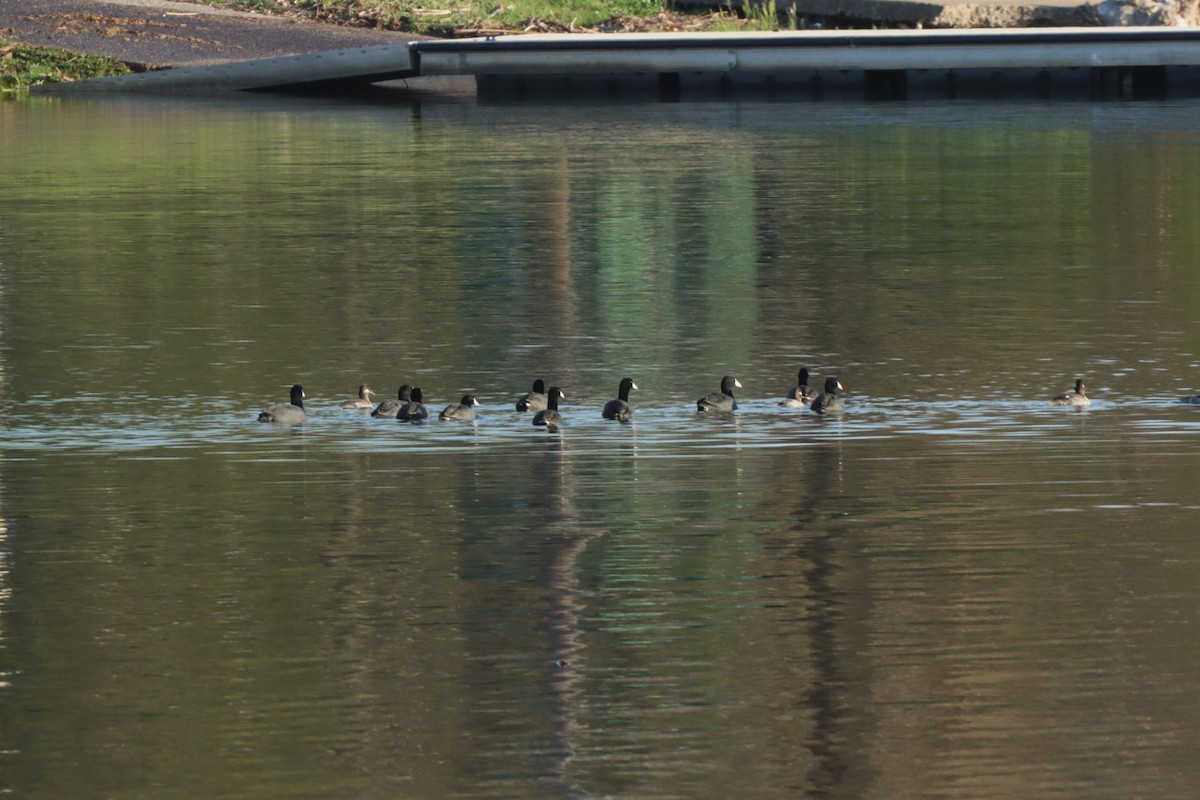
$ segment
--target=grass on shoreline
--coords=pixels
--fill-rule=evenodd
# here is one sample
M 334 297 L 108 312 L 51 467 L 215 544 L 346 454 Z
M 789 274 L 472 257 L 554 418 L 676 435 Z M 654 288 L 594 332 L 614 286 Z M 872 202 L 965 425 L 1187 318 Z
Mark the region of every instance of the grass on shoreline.
M 733 30 L 771 30 L 805 27 L 803 19 L 776 13 L 775 0 L 750 0 L 737 12 L 728 4 L 721 10 L 700 9 L 686 12 L 674 9 L 671 0 L 190 0 L 201 4 L 264 13 L 303 16 L 320 21 L 448 37 L 474 36 L 487 33 L 540 32 L 615 32 Z M 713 0 L 715 6 L 730 0 Z
M 9 43 L 0 38 L 0 96 L 14 95 L 24 91 L 31 85 L 128 74 L 130 70 L 124 63 L 109 58 L 87 55 L 51 47 L 41 47 Z

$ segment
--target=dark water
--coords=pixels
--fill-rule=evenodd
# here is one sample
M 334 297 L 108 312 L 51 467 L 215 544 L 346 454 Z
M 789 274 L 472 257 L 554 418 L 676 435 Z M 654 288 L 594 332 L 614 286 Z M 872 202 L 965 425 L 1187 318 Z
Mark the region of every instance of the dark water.
M 0 102 L 0 792 L 28 798 L 764 797 L 1120 798 L 1190 796 L 1200 779 L 1200 409 L 1177 401 L 1200 390 L 1200 119 L 1194 105 L 959 106 L 869 105 L 424 106 L 251 98 L 243 102 Z M 365 379 L 387 398 L 402 381 L 421 386 L 434 411 L 470 390 L 482 399 L 478 423 L 399 424 L 336 408 Z M 801 365 L 843 382 L 849 410 L 841 421 L 777 406 Z M 564 431 L 549 435 L 511 408 L 536 376 L 565 387 Z M 284 400 L 293 381 L 305 384 L 310 423 L 296 430 L 256 424 L 257 409 Z M 740 410 L 730 418 L 696 418 L 693 402 L 729 373 L 741 379 Z M 637 380 L 634 424 L 604 422 L 599 411 L 626 373 Z M 1046 405 L 1081 375 L 1094 401 L 1084 412 Z

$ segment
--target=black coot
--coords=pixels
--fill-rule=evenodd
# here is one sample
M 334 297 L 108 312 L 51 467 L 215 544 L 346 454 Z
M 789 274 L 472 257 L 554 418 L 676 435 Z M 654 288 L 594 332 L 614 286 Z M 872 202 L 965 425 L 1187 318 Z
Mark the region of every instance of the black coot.
M 742 388 L 740 382 L 732 376 L 726 376 L 722 379 L 720 392 L 713 392 L 697 400 L 697 411 L 702 412 L 732 412 L 738 408 L 733 393 L 733 388 Z
M 280 403 L 269 406 L 261 411 L 258 417 L 258 423 L 273 423 L 289 425 L 305 424 L 307 417 L 303 404 L 304 392 L 300 383 L 292 386 L 290 396 L 290 403 Z
M 602 415 L 605 419 L 627 422 L 631 420 L 634 411 L 628 401 L 630 390 L 639 388 L 631 377 L 624 377 L 619 384 L 618 398 L 608 401 L 603 408 Z
M 536 413 L 532 421 L 532 425 L 545 427 L 551 432 L 556 431 L 563 423 L 562 417 L 558 410 L 558 404 L 559 400 L 566 397 L 558 386 L 551 386 L 547 394 L 547 408 Z

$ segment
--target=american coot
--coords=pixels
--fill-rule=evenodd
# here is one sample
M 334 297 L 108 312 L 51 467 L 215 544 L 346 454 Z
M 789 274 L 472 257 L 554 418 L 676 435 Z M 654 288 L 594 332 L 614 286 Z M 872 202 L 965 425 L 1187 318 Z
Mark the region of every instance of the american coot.
M 428 418 L 429 413 L 423 402 L 422 392 L 420 388 L 414 386 L 411 390 L 410 400 L 401 406 L 396 415 L 397 421 L 406 421 L 417 422 L 422 421 Z
M 532 387 L 532 391 L 520 397 L 516 402 L 515 407 L 518 412 L 538 412 L 547 409 L 547 400 L 545 384 L 543 380 L 539 378 L 534 381 Z
M 732 376 L 724 376 L 721 382 L 721 391 L 708 394 L 697 401 L 697 411 L 702 412 L 731 412 L 737 409 L 737 405 L 733 395 L 733 388 L 743 388 L 739 381 Z
M 475 421 L 476 417 L 474 406 L 480 405 L 478 401 L 472 394 L 464 394 L 459 403 L 449 405 L 442 410 L 439 415 L 439 420 Z
M 817 391 L 808 385 L 809 373 L 808 368 L 800 368 L 798 375 L 798 384 L 790 389 L 780 405 L 793 408 L 802 408 L 810 405 L 811 401 L 818 395 Z
M 562 417 L 558 411 L 558 404 L 559 400 L 566 397 L 558 386 L 551 386 L 547 394 L 547 408 L 536 413 L 532 421 L 532 425 L 545 427 L 551 432 L 556 431 L 563 423 Z
M 383 418 L 395 418 L 401 407 L 410 400 L 411 387 L 407 384 L 404 384 L 399 387 L 396 400 L 384 400 L 371 412 L 371 416 Z
M 1181 402 L 1188 404 L 1200 405 L 1200 395 L 1193 395 L 1182 398 Z
M 374 392 L 368 385 L 364 383 L 359 386 L 357 398 L 343 402 L 340 407 L 343 409 L 370 409 L 373 404 L 369 396 Z
M 1074 391 L 1059 395 L 1052 399 L 1049 404 L 1052 406 L 1065 406 L 1082 407 L 1090 405 L 1090 399 L 1086 396 L 1084 383 L 1082 379 L 1076 379 Z
M 290 403 L 280 403 L 269 406 L 261 411 L 258 417 L 258 423 L 274 423 L 290 425 L 305 424 L 307 417 L 303 404 L 304 393 L 301 384 L 296 384 L 291 387 Z
M 619 384 L 618 398 L 608 401 L 603 408 L 602 415 L 605 419 L 627 422 L 631 420 L 634 412 L 628 401 L 630 390 L 639 388 L 631 377 L 624 377 Z
M 844 400 L 837 394 L 843 388 L 837 378 L 831 377 L 826 379 L 823 392 L 811 401 L 810 407 L 812 411 L 821 414 L 842 414 L 845 410 Z

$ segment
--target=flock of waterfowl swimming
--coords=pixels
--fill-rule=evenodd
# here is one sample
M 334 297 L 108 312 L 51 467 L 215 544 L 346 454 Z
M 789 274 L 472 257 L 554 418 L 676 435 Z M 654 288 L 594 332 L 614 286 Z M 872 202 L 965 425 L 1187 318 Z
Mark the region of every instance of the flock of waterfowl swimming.
M 409 422 L 421 422 L 431 418 L 431 413 L 423 402 L 422 389 L 405 384 L 400 387 L 395 400 L 390 399 L 374 404 L 371 399 L 373 391 L 368 384 L 361 384 L 356 398 L 342 402 L 341 409 L 371 409 L 371 416 Z M 567 397 L 558 385 L 547 387 L 542 379 L 533 381 L 532 390 L 516 399 L 515 408 L 518 412 L 533 412 L 532 424 L 555 432 L 564 422 L 557 404 Z M 824 393 L 818 394 L 807 385 L 808 369 L 800 370 L 799 384 L 790 391 L 782 405 L 810 406 L 817 413 L 834 414 L 844 412 L 844 403 L 836 394 L 842 387 L 835 377 L 827 379 Z M 290 402 L 271 405 L 259 413 L 258 422 L 297 425 L 308 421 L 303 402 L 305 395 L 301 384 L 292 386 Z M 738 407 L 732 391 L 742 385 L 734 376 L 724 376 L 719 390 L 697 400 L 697 412 L 702 413 L 730 413 Z M 618 385 L 618 396 L 604 404 L 601 414 L 606 419 L 629 423 L 634 412 L 629 400 L 630 391 L 638 388 L 633 379 L 625 376 Z M 474 421 L 478 399 L 467 393 L 459 402 L 448 405 L 437 415 L 440 420 Z
M 371 398 L 373 391 L 368 384 L 361 384 L 356 398 L 341 403 L 341 409 L 371 410 L 371 416 L 409 422 L 421 422 L 430 418 L 430 412 L 423 402 L 422 389 L 405 384 L 400 387 L 396 399 L 387 399 L 375 404 Z M 839 394 L 843 387 L 835 376 L 826 378 L 823 391 L 819 392 L 809 385 L 809 369 L 799 369 L 797 384 L 790 389 L 780 405 L 792 408 L 806 408 L 821 415 L 839 415 L 845 412 L 845 402 Z M 555 432 L 564 422 L 557 405 L 566 396 L 558 386 L 552 386 L 547 390 L 543 379 L 536 379 L 530 391 L 518 398 L 514 408 L 519 412 L 533 412 L 533 424 Z M 308 421 L 303 402 L 305 396 L 302 385 L 292 386 L 290 402 L 271 405 L 260 412 L 258 422 L 297 425 Z M 697 413 L 730 413 L 738 408 L 733 390 L 742 386 L 734 376 L 724 376 L 719 390 L 696 400 Z M 602 410 L 603 418 L 628 423 L 635 413 L 629 401 L 629 392 L 638 387 L 632 378 L 626 377 L 619 384 L 617 398 L 607 401 Z M 474 407 L 480 404 L 472 394 L 465 394 L 459 402 L 448 405 L 437 415 L 440 420 L 474 421 L 476 417 Z M 1090 405 L 1083 380 L 1077 379 L 1073 391 L 1056 396 L 1048 402 L 1052 406 L 1084 407 Z M 1182 398 L 1184 403 L 1200 405 L 1200 395 Z

